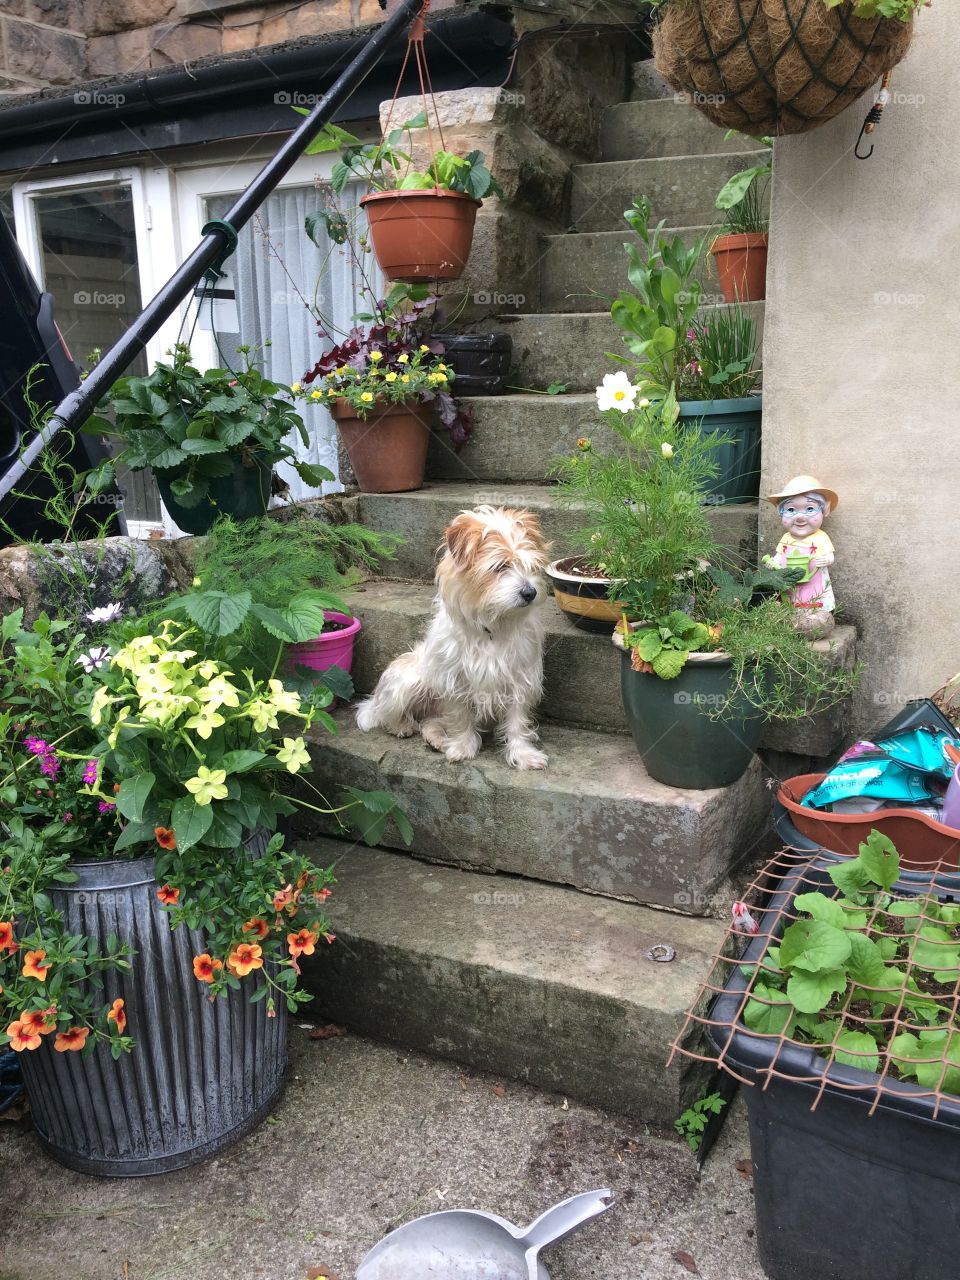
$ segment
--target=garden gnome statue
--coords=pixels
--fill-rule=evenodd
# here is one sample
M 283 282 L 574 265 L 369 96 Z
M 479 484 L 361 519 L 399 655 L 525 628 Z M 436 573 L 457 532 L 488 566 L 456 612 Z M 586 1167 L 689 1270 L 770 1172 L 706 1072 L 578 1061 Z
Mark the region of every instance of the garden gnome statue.
M 838 505 L 838 494 L 810 475 L 798 475 L 789 481 L 781 492 L 769 495 L 767 500 L 777 508 L 785 530 L 774 555 L 763 557 L 764 563 L 777 568 L 802 569 L 805 575 L 787 594 L 795 609 L 797 629 L 806 636 L 816 638 L 829 634 L 835 627 L 835 601 L 829 570 L 834 561 L 834 548 L 830 538 L 821 528 L 824 520 Z

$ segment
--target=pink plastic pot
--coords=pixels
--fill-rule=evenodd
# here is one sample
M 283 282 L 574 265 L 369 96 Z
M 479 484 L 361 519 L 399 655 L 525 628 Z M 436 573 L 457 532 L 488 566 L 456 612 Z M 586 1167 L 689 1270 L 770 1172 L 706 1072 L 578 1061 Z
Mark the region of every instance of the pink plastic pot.
M 299 665 L 317 672 L 322 672 L 335 665 L 347 672 L 351 672 L 355 638 L 362 628 L 359 618 L 333 611 L 324 611 L 325 621 L 346 624 L 342 629 L 329 632 L 325 631 L 313 640 L 290 644 L 287 651 L 289 669 L 293 670 Z

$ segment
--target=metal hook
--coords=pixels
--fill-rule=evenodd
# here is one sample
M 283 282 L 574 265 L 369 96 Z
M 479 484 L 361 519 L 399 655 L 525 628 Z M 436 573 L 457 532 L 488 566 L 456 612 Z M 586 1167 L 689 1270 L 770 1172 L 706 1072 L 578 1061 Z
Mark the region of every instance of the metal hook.
M 869 150 L 861 154 L 860 147 L 864 138 L 868 133 L 872 134 L 874 122 L 871 119 L 872 111 L 865 119 L 856 143 L 855 150 L 855 155 L 857 159 L 864 160 L 868 159 L 873 155 L 875 148 L 875 144 L 871 143 Z M 868 124 L 871 126 L 868 132 Z

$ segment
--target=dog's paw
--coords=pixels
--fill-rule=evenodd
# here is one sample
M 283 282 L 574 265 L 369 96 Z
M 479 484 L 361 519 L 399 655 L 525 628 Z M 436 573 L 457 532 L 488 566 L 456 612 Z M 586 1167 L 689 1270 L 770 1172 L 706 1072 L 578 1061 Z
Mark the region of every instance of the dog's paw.
M 443 748 L 443 752 L 447 759 L 453 762 L 460 762 L 475 758 L 479 752 L 481 744 L 480 734 L 471 734 L 447 740 Z
M 519 743 L 507 748 L 505 752 L 505 759 L 509 766 L 522 770 L 541 770 L 546 768 L 548 764 L 548 758 L 545 753 L 529 743 Z
M 436 751 L 444 751 L 448 743 L 448 738 L 441 721 L 436 719 L 431 719 L 421 723 L 419 727 L 420 733 L 425 742 Z

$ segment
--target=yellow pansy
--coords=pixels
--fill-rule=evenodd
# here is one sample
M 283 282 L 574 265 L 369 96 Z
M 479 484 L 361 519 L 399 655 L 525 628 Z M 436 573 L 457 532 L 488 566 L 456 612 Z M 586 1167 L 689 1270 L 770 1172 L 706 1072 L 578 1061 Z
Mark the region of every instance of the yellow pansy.
M 397 380 L 398 374 L 394 371 L 390 371 L 385 374 L 385 380 L 387 383 L 391 383 Z

